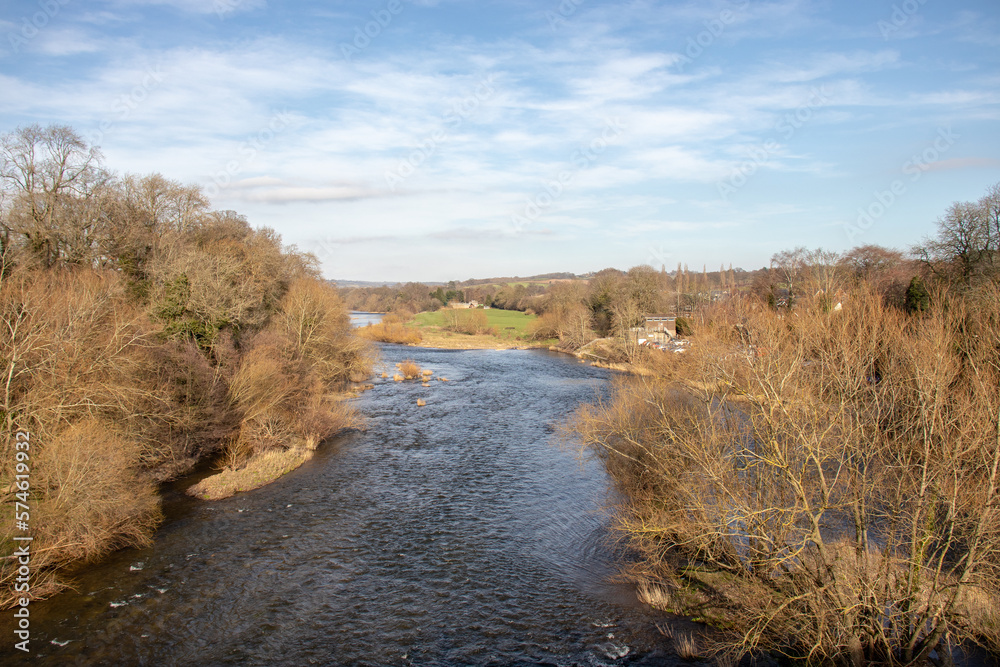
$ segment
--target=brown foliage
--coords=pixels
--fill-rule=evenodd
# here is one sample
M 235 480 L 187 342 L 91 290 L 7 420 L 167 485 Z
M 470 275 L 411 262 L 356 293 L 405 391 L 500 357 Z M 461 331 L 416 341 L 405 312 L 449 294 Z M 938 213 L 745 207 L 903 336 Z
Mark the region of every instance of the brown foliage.
M 444 328 L 450 331 L 472 335 L 496 335 L 496 328 L 490 325 L 486 313 L 479 309 L 447 309 L 444 313 L 446 324 Z
M 763 648 L 818 662 L 860 655 L 871 662 L 920 661 L 963 637 L 996 643 L 995 619 L 995 611 L 969 601 L 996 600 L 1000 590 L 1000 295 L 994 289 L 975 310 L 963 299 L 937 294 L 938 307 L 921 317 L 909 318 L 884 304 L 880 294 L 860 287 L 848 296 L 842 312 L 803 308 L 783 317 L 756 303 L 736 301 L 700 333 L 694 350 L 670 370 L 674 378 L 619 382 L 611 401 L 582 409 L 575 430 L 601 455 L 626 500 L 618 512 L 618 528 L 642 557 L 632 574 L 698 594 L 674 597 L 701 615 L 719 618 L 736 631 L 727 649 L 736 652 Z
M 381 322 L 356 329 L 357 335 L 370 341 L 400 344 L 419 345 L 423 338 L 419 330 L 406 326 L 396 315 L 386 315 Z
M 341 379 L 346 370 L 333 359 L 323 357 L 321 351 L 325 343 L 321 336 L 291 340 L 273 331 L 267 331 L 257 336 L 250 344 L 229 384 L 229 399 L 240 416 L 239 431 L 227 447 L 226 467 L 233 469 L 242 467 L 250 458 L 269 449 L 299 446 L 311 448 L 337 431 L 357 425 L 357 414 L 346 404 L 334 400 L 327 390 L 331 379 Z M 337 372 L 331 376 L 331 367 Z M 359 365 L 367 361 L 354 361 Z M 287 328 L 282 333 L 290 333 Z
M 136 464 L 139 458 L 136 444 L 122 438 L 96 419 L 88 419 L 71 426 L 48 442 L 42 441 L 36 447 L 34 484 L 46 491 L 43 501 L 37 503 L 33 515 L 37 547 L 58 550 L 59 557 L 66 560 L 87 560 L 121 546 L 145 545 L 150 542 L 151 530 L 159 521 L 159 502 L 154 485 L 139 476 Z
M 412 360 L 405 360 L 398 365 L 401 374 L 403 375 L 404 379 L 419 379 L 422 375 L 422 368 Z
M 305 361 L 319 380 L 330 386 L 341 385 L 349 381 L 360 382 L 371 374 L 374 355 L 370 345 L 354 334 L 342 301 L 334 288 L 314 278 L 298 278 L 292 282 L 281 303 L 280 309 L 272 324 L 272 328 L 291 341 L 293 357 Z
M 46 430 L 44 437 L 31 436 L 31 484 L 32 570 L 35 575 L 31 594 L 36 596 L 54 592 L 64 585 L 53 576 L 52 569 L 76 560 L 91 560 L 116 548 L 128 546 L 148 546 L 153 530 L 160 520 L 159 501 L 155 485 L 142 476 L 137 465 L 140 453 L 138 445 L 119 436 L 109 424 L 90 418 L 76 423 L 57 433 Z M 4 496 L 4 531 L 2 541 L 6 556 L 14 547 L 13 494 Z M 7 603 L 14 598 L 13 587 L 16 571 L 15 562 L 5 559 L 0 567 L 0 585 L 4 592 L 0 602 Z M 5 451 L 3 480 L 13 479 L 13 456 Z
M 146 543 L 159 517 L 154 483 L 180 475 L 225 444 L 233 467 L 258 453 L 296 448 L 308 450 L 329 434 L 357 422 L 353 409 L 330 393 L 369 376 L 375 356 L 370 345 L 352 334 L 344 307 L 336 292 L 317 277 L 315 258 L 283 248 L 279 236 L 269 229 L 253 229 L 244 218 L 230 211 L 211 212 L 198 187 L 180 185 L 159 176 L 113 178 L 99 166 L 100 155 L 68 128 L 31 126 L 0 138 L 0 439 L 0 501 L 11 510 L 15 430 L 29 432 L 32 444 L 32 505 L 34 596 L 58 588 L 53 569 L 70 561 L 92 558 L 118 546 Z M 0 605 L 9 602 L 12 560 L 0 559 Z M 5 521 L 2 557 L 11 553 L 10 521 Z
M 546 312 L 530 323 L 527 328 L 527 333 L 533 340 L 545 340 L 559 337 L 559 333 L 560 323 L 558 315 L 554 312 Z

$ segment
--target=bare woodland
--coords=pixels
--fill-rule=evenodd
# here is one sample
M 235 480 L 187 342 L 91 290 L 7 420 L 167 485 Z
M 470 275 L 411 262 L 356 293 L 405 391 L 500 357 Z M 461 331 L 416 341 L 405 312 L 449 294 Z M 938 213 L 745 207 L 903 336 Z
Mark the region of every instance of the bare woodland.
M 657 376 L 620 380 L 608 400 L 581 409 L 571 427 L 604 461 L 623 499 L 615 514 L 618 533 L 636 554 L 628 569 L 647 601 L 664 609 L 706 619 L 722 631 L 704 640 L 729 659 L 764 651 L 823 664 L 950 664 L 961 647 L 974 643 L 1000 652 L 1000 277 L 994 267 L 1000 236 L 996 187 L 979 202 L 953 206 L 940 221 L 938 235 L 915 249 L 914 277 L 903 295 L 887 276 L 900 258 L 870 247 L 857 249 L 844 258 L 796 250 L 774 256 L 791 301 L 785 308 L 749 292 L 700 312 L 690 355 L 651 355 L 646 362 Z
M 157 174 L 117 176 L 104 167 L 99 151 L 86 145 L 71 128 L 30 126 L 0 138 L 0 352 L 3 465 L 0 469 L 3 557 L 13 551 L 14 432 L 30 432 L 33 595 L 44 596 L 60 588 L 59 566 L 95 558 L 117 547 L 147 544 L 160 518 L 157 484 L 187 472 L 201 459 L 221 453 L 230 469 L 242 468 L 256 456 L 297 446 L 308 447 L 356 420 L 352 412 L 334 394 L 348 382 L 368 376 L 372 361 L 370 346 L 352 335 L 346 310 L 336 291 L 321 279 L 313 257 L 283 245 L 273 230 L 255 229 L 233 211 L 213 211 L 198 187 L 181 185 Z M 0 559 L 0 603 L 10 603 L 15 560 Z
M 616 530 L 634 554 L 627 570 L 647 601 L 665 610 L 705 619 L 719 631 L 699 640 L 729 660 L 765 651 L 822 664 L 950 664 L 960 648 L 974 644 L 1000 651 L 1000 188 L 995 186 L 979 201 L 954 204 L 941 218 L 936 235 L 906 252 L 866 245 L 843 254 L 801 248 L 780 252 L 760 271 L 674 272 L 642 266 L 549 285 L 466 286 L 466 299 L 540 313 L 532 332 L 576 349 L 600 335 L 619 340 L 622 358 L 647 369 L 648 375 L 617 380 L 609 399 L 580 409 L 569 429 L 604 461 L 622 500 L 615 513 Z M 340 294 L 321 279 L 314 260 L 231 211 L 214 211 L 200 190 L 155 175 L 114 175 L 71 128 L 31 126 L 0 138 L 0 347 L 2 444 L 3 554 L 13 552 L 14 432 L 30 431 L 34 588 L 37 597 L 59 590 L 59 567 L 97 557 L 113 548 L 147 544 L 160 518 L 157 484 L 190 471 L 198 460 L 218 454 L 231 471 L 293 447 L 308 447 L 356 420 L 334 393 L 371 373 L 372 348 L 351 333 L 344 303 L 403 314 L 439 303 L 424 285 L 362 289 Z M 675 356 L 638 347 L 629 333 L 645 313 L 685 313 L 691 351 Z M 481 312 L 453 313 L 455 330 L 479 330 L 487 325 Z M 13 560 L 0 559 L 0 602 L 11 602 Z M 388 336 L 403 323 L 390 317 L 378 335 Z

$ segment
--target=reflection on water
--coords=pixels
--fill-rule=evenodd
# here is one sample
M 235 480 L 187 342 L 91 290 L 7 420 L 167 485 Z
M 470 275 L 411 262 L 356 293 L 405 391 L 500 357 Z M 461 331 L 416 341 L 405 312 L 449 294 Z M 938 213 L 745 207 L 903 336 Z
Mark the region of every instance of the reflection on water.
M 381 313 L 371 313 L 354 311 L 350 313 L 350 322 L 352 327 L 361 327 L 366 326 L 369 324 L 375 324 L 380 323 L 385 314 Z
M 168 518 L 152 549 L 122 551 L 78 576 L 78 590 L 31 606 L 34 662 L 44 664 L 251 665 L 364 664 L 664 664 L 654 623 L 659 617 L 637 603 L 630 589 L 607 581 L 614 574 L 602 506 L 608 486 L 600 466 L 555 443 L 554 427 L 581 401 L 590 400 L 606 385 L 607 372 L 550 353 L 534 351 L 451 351 L 385 346 L 385 369 L 407 357 L 451 381 L 432 381 L 430 387 L 381 379 L 357 403 L 370 418 L 367 430 L 329 441 L 308 464 L 262 490 L 209 504 L 169 495 Z

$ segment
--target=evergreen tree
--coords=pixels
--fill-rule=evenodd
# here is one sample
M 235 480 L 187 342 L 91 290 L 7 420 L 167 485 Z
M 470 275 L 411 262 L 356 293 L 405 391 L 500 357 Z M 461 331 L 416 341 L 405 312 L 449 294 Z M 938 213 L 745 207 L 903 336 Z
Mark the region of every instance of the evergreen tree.
M 906 312 L 910 314 L 927 310 L 930 305 L 930 296 L 920 277 L 915 275 L 911 280 L 906 291 L 904 303 L 904 308 Z

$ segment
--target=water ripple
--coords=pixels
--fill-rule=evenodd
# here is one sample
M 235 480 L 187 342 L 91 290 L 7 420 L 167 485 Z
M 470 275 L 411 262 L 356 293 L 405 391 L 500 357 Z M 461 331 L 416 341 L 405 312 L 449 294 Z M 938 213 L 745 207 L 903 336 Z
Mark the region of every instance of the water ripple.
M 650 655 L 657 645 L 655 620 L 627 588 L 608 583 L 614 572 L 602 508 L 609 486 L 600 466 L 556 445 L 555 426 L 579 404 L 605 389 L 607 373 L 543 351 L 442 351 L 384 346 L 387 368 L 407 357 L 449 379 L 429 386 L 378 379 L 357 405 L 369 418 L 368 429 L 327 442 L 311 462 L 265 489 L 211 504 L 171 498 L 170 514 L 152 549 L 123 551 L 79 575 L 78 591 L 32 607 L 35 656 L 40 664 L 257 665 L 348 664 L 367 665 L 625 664 Z

